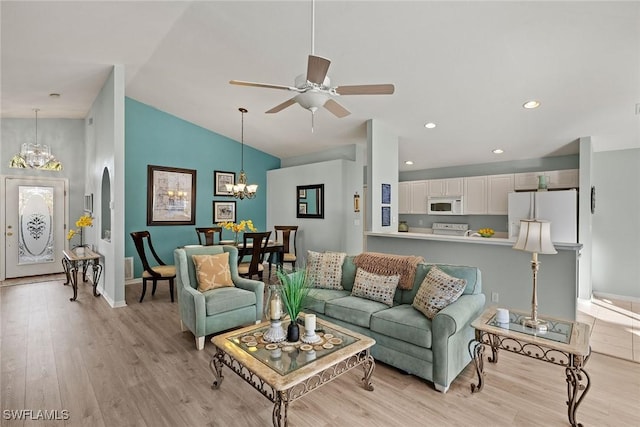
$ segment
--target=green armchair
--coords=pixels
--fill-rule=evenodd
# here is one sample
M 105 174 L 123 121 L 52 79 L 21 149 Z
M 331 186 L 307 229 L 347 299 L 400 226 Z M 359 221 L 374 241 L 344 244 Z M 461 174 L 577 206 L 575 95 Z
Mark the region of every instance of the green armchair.
M 194 334 L 197 349 L 201 351 L 204 347 L 205 336 L 226 330 L 262 321 L 264 290 L 264 282 L 242 278 L 238 275 L 237 266 L 238 253 L 236 247 L 215 245 L 202 247 L 182 248 L 174 250 L 174 255 L 176 271 L 176 281 L 182 332 L 189 330 Z M 198 285 L 192 255 L 214 255 L 229 251 L 229 264 L 234 287 L 224 287 L 202 292 L 197 290 Z

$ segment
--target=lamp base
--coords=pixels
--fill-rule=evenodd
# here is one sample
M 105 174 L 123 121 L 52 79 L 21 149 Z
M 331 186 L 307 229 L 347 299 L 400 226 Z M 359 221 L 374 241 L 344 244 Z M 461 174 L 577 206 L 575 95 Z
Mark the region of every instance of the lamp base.
M 525 317 L 521 322 L 523 326 L 533 329 L 539 332 L 547 332 L 548 330 L 549 323 L 547 321 L 535 318 L 529 317 Z

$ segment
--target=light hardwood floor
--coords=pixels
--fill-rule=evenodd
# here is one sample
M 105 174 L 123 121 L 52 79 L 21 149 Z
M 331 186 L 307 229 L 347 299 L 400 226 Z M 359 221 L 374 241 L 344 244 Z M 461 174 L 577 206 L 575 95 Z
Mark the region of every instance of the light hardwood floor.
M 126 286 L 127 307 L 112 310 L 102 298 L 94 298 L 88 285 L 80 287 L 78 301 L 70 303 L 71 289 L 60 281 L 0 287 L 0 426 L 268 426 L 271 422 L 272 403 L 226 368 L 225 379 L 220 390 L 211 390 L 212 375 L 208 366 L 213 345 L 207 340 L 204 351 L 196 351 L 192 334 L 180 332 L 177 304 L 170 304 L 167 286 L 159 286 L 155 298 L 148 295 L 143 303 L 138 302 L 141 285 Z M 469 426 L 567 426 L 565 375 L 561 367 L 502 352 L 498 365 L 486 364 L 486 385 L 481 393 L 471 395 L 469 385 L 476 377 L 470 365 L 444 395 L 434 390 L 431 384 L 380 363 L 375 367 L 373 392 L 367 392 L 360 385 L 361 372 L 356 369 L 291 404 L 289 414 L 290 426 Z M 578 421 L 587 426 L 640 426 L 640 364 L 594 353 L 586 366 L 593 386 L 578 410 Z M 46 410 L 69 410 L 68 421 L 24 421 L 6 420 L 5 411 L 19 409 Z

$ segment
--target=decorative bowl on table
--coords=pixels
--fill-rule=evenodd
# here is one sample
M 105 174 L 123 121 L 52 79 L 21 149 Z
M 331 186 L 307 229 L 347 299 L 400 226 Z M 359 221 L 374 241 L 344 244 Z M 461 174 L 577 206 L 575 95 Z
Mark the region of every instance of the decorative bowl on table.
M 492 237 L 495 233 L 493 229 L 489 228 L 483 228 L 478 230 L 478 234 L 480 234 L 480 236 L 487 238 Z

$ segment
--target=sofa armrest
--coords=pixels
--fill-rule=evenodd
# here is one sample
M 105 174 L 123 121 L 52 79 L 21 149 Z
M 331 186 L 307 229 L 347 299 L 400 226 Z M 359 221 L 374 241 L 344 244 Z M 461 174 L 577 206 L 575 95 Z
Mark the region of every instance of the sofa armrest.
M 437 389 L 445 392 L 457 375 L 470 362 L 470 356 L 468 350 L 468 345 L 473 336 L 473 331 L 469 324 L 483 311 L 485 300 L 484 294 L 472 294 L 470 295 L 462 295 L 458 300 L 441 310 L 432 320 L 433 381 Z
M 264 283 L 260 281 L 249 279 L 238 276 L 232 278 L 233 283 L 236 287 L 250 291 L 255 293 L 256 299 L 256 321 L 262 320 L 263 313 L 264 287 Z

